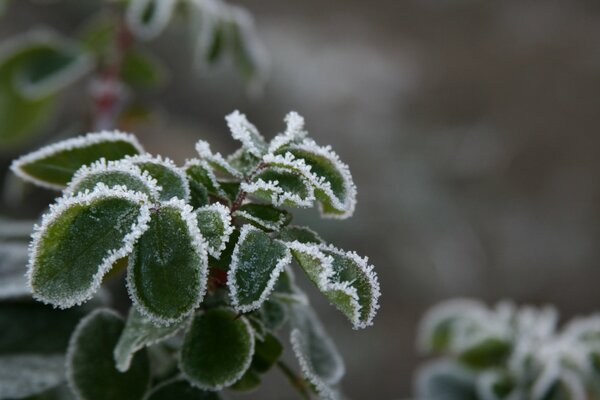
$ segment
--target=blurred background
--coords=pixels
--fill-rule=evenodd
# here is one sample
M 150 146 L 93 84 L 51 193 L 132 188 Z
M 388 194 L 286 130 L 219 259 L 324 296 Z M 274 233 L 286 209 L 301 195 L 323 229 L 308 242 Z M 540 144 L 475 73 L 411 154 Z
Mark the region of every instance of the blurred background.
M 242 3 L 251 12 L 270 59 L 270 77 L 261 94 L 251 94 L 228 65 L 199 71 L 193 68 L 185 29 L 173 23 L 161 37 L 144 45 L 166 63 L 170 81 L 160 90 L 142 91 L 140 101 L 158 111 L 145 122 L 135 124 L 135 133 L 148 151 L 164 154 L 180 163 L 194 155 L 194 144 L 200 137 L 212 143 L 213 149 L 226 153 L 236 149 L 222 117 L 238 108 L 269 138 L 284 129 L 283 116 L 292 109 L 306 117 L 308 131 L 319 144 L 330 144 L 350 167 L 358 188 L 358 206 L 354 218 L 343 221 L 320 220 L 315 211 L 301 212 L 296 222 L 313 226 L 327 241 L 370 257 L 382 284 L 381 310 L 372 328 L 354 332 L 345 319 L 302 280 L 345 358 L 348 372 L 342 386 L 352 399 L 399 399 L 409 397 L 414 373 L 421 360 L 415 349 L 416 324 L 425 310 L 439 301 L 450 297 L 477 297 L 489 302 L 512 298 L 516 303 L 555 304 L 565 317 L 599 311 L 600 239 L 600 3 L 596 1 L 472 0 L 355 0 L 305 1 L 249 0 Z M 54 194 L 18 186 L 8 170 L 11 159 L 44 143 L 81 132 L 73 119 L 90 107 L 84 80 L 65 97 L 62 112 L 27 146 L 0 152 L 0 182 L 7 190 L 0 204 L 2 215 L 36 218 Z M 40 24 L 72 37 L 99 5 L 95 1 L 13 1 L 0 23 L 0 41 Z M 249 398 L 278 399 L 293 398 L 282 377 L 273 371 L 264 387 Z

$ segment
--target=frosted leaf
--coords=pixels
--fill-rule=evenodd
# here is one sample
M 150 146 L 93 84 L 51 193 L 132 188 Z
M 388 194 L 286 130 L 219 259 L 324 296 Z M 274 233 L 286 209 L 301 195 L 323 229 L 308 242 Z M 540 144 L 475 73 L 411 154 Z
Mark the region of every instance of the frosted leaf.
M 227 124 L 231 132 L 232 137 L 242 143 L 243 148 L 253 155 L 259 158 L 264 155 L 267 149 L 267 145 L 264 138 L 253 124 L 248 121 L 245 115 L 236 110 L 227 116 L 226 117 Z
M 143 40 L 151 40 L 158 36 L 166 27 L 171 19 L 176 4 L 176 0 L 131 0 L 126 11 L 126 20 L 129 28 L 136 37 Z
M 145 400 L 220 400 L 221 398 L 217 392 L 204 391 L 193 386 L 189 383 L 181 378 L 178 377 L 171 380 L 166 381 L 159 384 L 151 390 Z
M 60 355 L 42 355 L 24 354 L 22 355 L 6 355 L 0 356 L 0 398 L 6 399 L 13 398 L 24 398 L 37 394 L 61 384 L 65 380 L 64 356 Z
M 152 199 L 158 199 L 163 187 L 158 186 L 157 182 L 147 171 L 143 171 L 137 166 L 126 160 L 106 161 L 103 157 L 89 166 L 83 166 L 77 171 L 68 185 L 64 192 L 67 195 L 73 195 L 87 190 L 91 191 L 95 188 L 96 184 L 100 182 L 109 187 L 120 186 L 125 186 L 128 190 L 145 193 Z
M 239 217 L 262 229 L 270 231 L 278 231 L 290 222 L 292 218 L 291 214 L 284 210 L 275 208 L 266 204 L 246 203 L 234 212 L 234 216 Z
M 186 320 L 167 326 L 157 326 L 141 314 L 135 307 L 131 307 L 124 329 L 114 349 L 114 358 L 116 363 L 116 367 L 119 371 L 124 372 L 128 370 L 133 356 L 137 351 L 145 347 L 148 347 L 167 339 L 175 334 L 186 325 Z
M 30 295 L 30 292 L 26 282 L 25 273 L 28 260 L 28 248 L 26 244 L 16 243 L 4 243 L 0 242 L 0 300 L 22 297 Z
M 246 148 L 241 147 L 237 150 L 231 154 L 227 157 L 227 162 L 244 176 L 249 176 L 258 168 L 261 161 L 261 158 L 254 155 L 249 152 Z
M 443 360 L 429 363 L 420 370 L 416 382 L 416 398 L 420 399 L 435 400 L 454 400 L 477 399 L 475 375 L 471 371 L 456 363 L 446 360 Z
M 213 308 L 195 316 L 185 336 L 179 359 L 180 369 L 186 379 L 195 386 L 204 390 L 217 391 L 230 386 L 239 380 L 249 368 L 255 351 L 255 340 L 253 330 L 247 319 L 243 316 L 237 318 L 236 313 L 228 308 Z
M 201 140 L 199 140 L 196 144 L 195 148 L 199 155 L 201 160 L 205 160 L 209 164 L 213 170 L 219 171 L 220 173 L 240 179 L 244 176 L 236 169 L 219 153 L 213 153 L 208 142 Z
M 507 373 L 503 373 L 499 371 L 492 370 L 481 373 L 477 378 L 476 387 L 477 394 L 481 400 L 515 400 L 523 397 L 521 396 L 517 397 L 519 392 L 514 388 L 515 384 Z
M 196 217 L 191 207 L 179 199 L 173 199 L 168 202 L 162 203 L 158 209 L 154 211 L 148 224 L 149 228 L 138 240 L 129 259 L 127 274 L 128 291 L 134 303 L 142 314 L 157 325 L 169 325 L 180 321 L 191 314 L 199 305 L 206 291 L 208 272 L 207 246 L 199 230 Z
M 287 244 L 296 260 L 322 293 L 326 295 L 331 302 L 350 319 L 355 329 L 364 328 L 371 325 L 374 317 L 379 307 L 378 301 L 380 290 L 378 281 L 372 265 L 368 265 L 368 259 L 359 257 L 355 252 L 345 252 L 332 246 L 302 243 L 295 241 Z
M 287 266 L 281 274 L 275 285 L 272 295 L 272 297 L 285 303 L 289 303 L 293 304 L 296 303 L 308 305 L 308 299 L 305 293 L 296 285 L 296 281 L 294 273 L 291 267 Z
M 329 146 L 321 147 L 309 139 L 305 139 L 300 143 L 292 143 L 277 150 L 276 154 L 284 154 L 288 157 L 287 152 L 294 158 L 303 160 L 310 169 L 309 179 L 315 188 L 315 196 L 319 200 L 322 217 L 343 219 L 352 216 L 356 203 L 356 188 L 352 179 L 348 166 L 341 161 L 338 156 Z
M 274 153 L 281 148 L 289 144 L 302 141 L 309 133 L 305 130 L 305 123 L 304 118 L 297 113 L 292 111 L 286 115 L 284 120 L 286 124 L 286 129 L 284 132 L 277 135 L 272 139 L 269 145 L 268 153 Z
M 270 294 L 281 272 L 291 261 L 291 254 L 283 242 L 273 240 L 261 230 L 250 225 L 244 225 L 241 229 L 239 238 L 232 255 L 227 282 L 233 307 L 239 312 L 248 312 L 260 307 Z
M 69 386 L 77 398 L 84 400 L 106 400 L 108 393 L 111 400 L 141 400 L 144 396 L 150 382 L 150 370 L 148 358 L 145 351 L 138 352 L 131 362 L 129 369 L 124 373 L 116 369 L 113 357 L 113 351 L 124 328 L 124 322 L 118 314 L 109 309 L 96 309 L 81 320 L 72 335 L 67 353 L 66 374 Z
M 314 312 L 308 306 L 295 305 L 291 307 L 291 319 L 292 329 L 290 335 L 290 339 L 294 353 L 300 365 L 303 374 L 315 387 L 321 398 L 331 400 L 338 400 L 340 397 L 334 387 L 341 379 L 345 373 L 345 367 L 342 359 L 334 343 L 327 334 Z
M 105 131 L 97 133 L 92 133 L 52 144 L 14 160 L 10 169 L 19 177 L 29 182 L 45 188 L 60 190 L 70 181 L 77 170 L 84 165 L 88 165 L 103 157 L 109 160 L 117 160 L 129 155 L 141 154 L 145 152 L 133 135 L 117 131 Z
M 137 166 L 143 171 L 147 172 L 151 177 L 155 179 L 162 188 L 160 195 L 160 201 L 167 201 L 173 198 L 177 198 L 188 201 L 190 197 L 190 189 L 186 174 L 181 169 L 177 167 L 173 161 L 168 158 L 163 158 L 159 156 L 154 157 L 148 154 L 138 156 L 128 157 L 124 160 Z
M 221 253 L 226 247 L 230 236 L 234 229 L 231 220 L 230 209 L 219 203 L 197 209 L 195 212 L 201 234 L 206 241 L 208 248 L 208 253 L 213 257 L 217 259 L 220 257 Z
M 212 168 L 206 160 L 192 159 L 185 162 L 184 169 L 190 182 L 190 186 L 192 193 L 192 200 L 194 196 L 194 188 L 196 187 L 197 191 L 201 191 L 206 190 L 210 194 L 227 199 L 227 193 L 223 190 L 214 173 Z
M 586 385 L 583 379 L 571 370 L 553 366 L 545 369 L 541 376 L 535 381 L 531 391 L 531 400 L 543 400 L 549 398 L 565 398 L 571 400 L 586 400 L 589 398 L 587 392 Z
M 121 187 L 109 188 L 100 182 L 93 191 L 60 198 L 42 218 L 41 226 L 36 226 L 30 247 L 30 260 L 27 273 L 28 283 L 35 299 L 62 308 L 67 308 L 88 301 L 101 284 L 102 278 L 115 262 L 131 253 L 134 244 L 147 228 L 150 215 L 148 198 L 145 194 L 129 191 Z
M 297 241 L 301 243 L 308 244 L 312 243 L 315 244 L 324 244 L 323 240 L 316 232 L 309 228 L 304 226 L 289 225 L 283 228 L 279 233 L 277 237 L 281 240 L 288 242 L 292 242 Z
M 300 174 L 295 171 L 278 167 L 269 167 L 262 170 L 254 176 L 250 182 L 242 182 L 240 189 L 258 198 L 269 201 L 275 206 L 308 207 L 312 207 L 315 197 L 313 189 L 310 181 Z

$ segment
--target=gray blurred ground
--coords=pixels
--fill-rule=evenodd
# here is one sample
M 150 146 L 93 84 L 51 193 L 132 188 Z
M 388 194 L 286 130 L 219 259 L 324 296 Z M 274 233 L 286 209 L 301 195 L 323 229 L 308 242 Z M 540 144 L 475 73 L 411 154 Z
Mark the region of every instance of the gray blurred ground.
M 171 65 L 172 83 L 164 92 L 146 94 L 148 102 L 160 103 L 166 117 L 138 134 L 148 149 L 182 160 L 193 155 L 193 145 L 200 136 L 214 143 L 213 148 L 223 151 L 233 150 L 235 145 L 228 137 L 223 116 L 238 107 L 269 137 L 282 129 L 284 113 L 293 109 L 306 116 L 309 131 L 319 143 L 330 144 L 351 167 L 360 193 L 355 218 L 345 221 L 320 221 L 315 212 L 301 213 L 300 221 L 312 225 L 334 244 L 369 256 L 379 274 L 383 291 L 381 310 L 372 329 L 353 331 L 343 317 L 312 291 L 320 313 L 347 360 L 348 371 L 344 386 L 350 398 L 384 400 L 409 396 L 412 375 L 420 359 L 414 350 L 415 326 L 422 312 L 440 299 L 458 296 L 477 296 L 490 302 L 509 297 L 520 303 L 555 303 L 565 316 L 599 310 L 600 245 L 600 3 L 596 1 L 456 0 L 301 1 L 259 0 L 243 2 L 253 13 L 271 58 L 271 78 L 261 98 L 250 99 L 228 68 L 193 75 L 182 27 L 174 27 L 151 47 Z M 69 15 L 43 6 L 18 5 L 12 24 L 13 31 L 27 26 L 26 21 L 41 19 L 71 33 L 80 17 L 75 10 Z M 275 373 L 270 386 L 249 398 L 292 399 Z M 12 29 L 0 26 L 3 35 Z

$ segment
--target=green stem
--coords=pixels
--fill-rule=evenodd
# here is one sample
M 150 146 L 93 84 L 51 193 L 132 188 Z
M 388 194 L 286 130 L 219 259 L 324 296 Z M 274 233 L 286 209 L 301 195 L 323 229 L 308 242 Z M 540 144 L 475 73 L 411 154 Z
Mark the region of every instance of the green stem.
M 301 377 L 296 374 L 287 364 L 282 361 L 278 361 L 277 364 L 278 367 L 282 372 L 288 380 L 294 389 L 296 389 L 301 396 L 303 400 L 309 400 L 311 399 L 307 385 L 305 380 Z

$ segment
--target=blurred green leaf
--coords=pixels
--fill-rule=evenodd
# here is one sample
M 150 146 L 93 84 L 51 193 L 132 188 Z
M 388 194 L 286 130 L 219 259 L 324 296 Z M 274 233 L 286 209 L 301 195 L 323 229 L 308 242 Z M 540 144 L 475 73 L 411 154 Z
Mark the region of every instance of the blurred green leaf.
M 205 391 L 193 387 L 187 382 L 183 380 L 173 380 L 160 385 L 153 389 L 145 400 L 218 400 L 222 398 L 217 393 Z
M 164 83 L 166 79 L 166 69 L 162 63 L 156 58 L 149 54 L 136 49 L 132 49 L 127 52 L 124 57 L 121 68 L 121 79 L 127 84 L 135 88 L 144 88 L 158 86 Z

